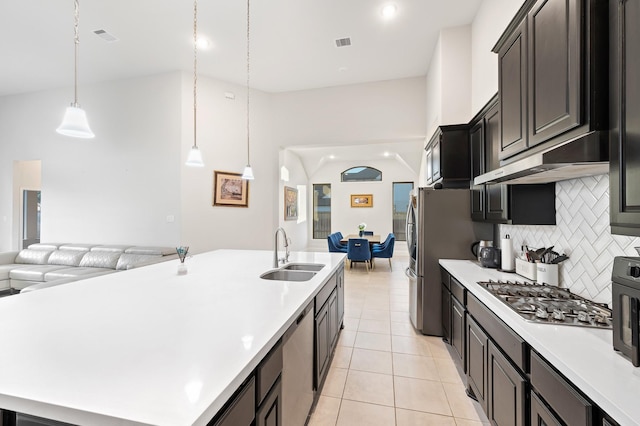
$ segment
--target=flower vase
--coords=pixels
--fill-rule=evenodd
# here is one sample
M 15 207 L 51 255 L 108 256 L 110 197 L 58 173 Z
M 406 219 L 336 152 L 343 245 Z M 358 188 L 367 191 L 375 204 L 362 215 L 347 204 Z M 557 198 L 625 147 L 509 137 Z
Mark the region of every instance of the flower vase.
M 359 236 L 362 237 L 364 236 L 364 231 L 359 231 Z

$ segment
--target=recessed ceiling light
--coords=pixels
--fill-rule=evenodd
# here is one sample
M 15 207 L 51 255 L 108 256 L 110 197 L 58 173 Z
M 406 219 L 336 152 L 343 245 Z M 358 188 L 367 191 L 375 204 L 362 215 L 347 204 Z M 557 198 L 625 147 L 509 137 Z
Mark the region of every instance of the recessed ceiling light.
M 382 15 L 384 19 L 391 19 L 396 16 L 397 12 L 397 6 L 394 4 L 390 3 L 382 7 L 381 12 Z
M 335 159 L 335 155 L 329 155 L 329 159 Z
M 209 48 L 211 44 L 209 40 L 204 37 L 198 37 L 197 41 L 196 39 L 196 44 L 198 49 L 207 49 Z
M 386 157 L 389 157 L 390 155 L 390 153 L 388 152 L 384 152 L 384 154 L 382 154 Z

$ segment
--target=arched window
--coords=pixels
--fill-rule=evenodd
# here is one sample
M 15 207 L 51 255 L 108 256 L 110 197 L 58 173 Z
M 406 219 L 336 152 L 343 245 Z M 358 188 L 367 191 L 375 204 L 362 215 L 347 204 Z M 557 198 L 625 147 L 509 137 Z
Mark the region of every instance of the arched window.
M 379 170 L 371 167 L 365 166 L 361 166 L 348 169 L 341 173 L 341 182 L 351 182 L 374 181 L 382 181 L 382 172 Z

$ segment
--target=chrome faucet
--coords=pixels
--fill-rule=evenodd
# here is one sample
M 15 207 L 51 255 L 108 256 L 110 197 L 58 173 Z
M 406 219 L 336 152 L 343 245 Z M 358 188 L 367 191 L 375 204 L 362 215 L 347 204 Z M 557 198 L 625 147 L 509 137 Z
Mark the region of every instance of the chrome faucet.
M 286 232 L 282 227 L 278 227 L 275 233 L 274 259 L 274 268 L 278 267 L 280 262 L 284 263 L 288 263 L 290 253 L 289 248 L 289 244 Z M 278 236 L 280 232 L 282 233 L 284 238 L 285 256 L 284 258 L 278 258 Z

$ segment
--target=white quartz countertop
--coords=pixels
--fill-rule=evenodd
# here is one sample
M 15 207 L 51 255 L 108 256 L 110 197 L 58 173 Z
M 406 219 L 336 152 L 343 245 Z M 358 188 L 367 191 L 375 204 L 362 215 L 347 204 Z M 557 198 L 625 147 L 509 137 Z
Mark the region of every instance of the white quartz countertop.
M 583 327 L 560 326 L 527 322 L 518 314 L 476 282 L 487 280 L 513 280 L 528 281 L 518 275 L 480 267 L 478 263 L 474 261 L 441 259 L 439 263 L 446 269 L 475 296 L 525 340 L 587 396 L 622 426 L 638 425 L 640 421 L 640 369 L 633 366 L 631 362 L 614 351 L 612 343 L 612 331 Z
M 213 417 L 315 296 L 330 275 L 343 263 L 344 253 L 291 253 L 290 262 L 321 263 L 327 266 L 308 282 L 263 281 L 258 275 L 273 268 L 273 251 L 220 250 L 196 255 L 186 260 L 188 275 L 176 275 L 179 260 L 175 260 L 0 299 L 0 408 L 83 425 L 204 425 Z

